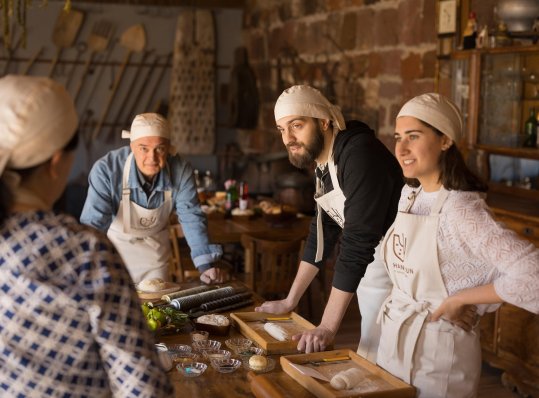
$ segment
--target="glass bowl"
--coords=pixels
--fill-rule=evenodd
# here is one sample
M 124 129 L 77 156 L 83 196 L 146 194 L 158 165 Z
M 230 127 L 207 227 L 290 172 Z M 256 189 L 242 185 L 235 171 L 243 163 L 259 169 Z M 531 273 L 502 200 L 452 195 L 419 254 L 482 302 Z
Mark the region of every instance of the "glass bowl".
M 222 344 L 218 341 L 214 340 L 197 340 L 199 341 L 194 341 L 192 344 L 193 349 L 196 351 L 202 352 L 206 350 L 216 350 L 220 349 L 221 345 Z
M 199 360 L 199 356 L 197 353 L 191 352 L 169 352 L 169 356 L 175 365 L 183 363 L 191 363 L 196 362 Z
M 242 363 L 240 360 L 230 358 L 228 359 L 223 359 L 213 360 L 211 363 L 212 367 L 221 373 L 229 373 L 233 372 L 239 368 L 240 367 Z
M 226 346 L 232 350 L 235 354 L 239 354 L 239 353 L 248 349 L 252 344 L 252 340 L 244 338 L 233 338 L 225 341 Z
M 251 346 L 237 353 L 244 362 L 249 360 L 249 358 L 253 355 L 265 355 L 265 353 L 263 349 L 258 347 L 252 346 Z
M 191 362 L 187 363 L 177 364 L 176 368 L 180 374 L 181 374 L 185 377 L 197 377 L 203 374 L 207 368 L 207 365 L 203 363 L 197 362 Z
M 211 362 L 215 361 L 216 360 L 229 359 L 231 356 L 231 352 L 227 350 L 223 350 L 220 349 L 216 350 L 205 350 L 203 353 L 204 358 Z
M 194 343 L 197 341 L 204 340 L 208 340 L 209 334 L 209 332 L 200 330 L 194 330 L 190 332 L 191 342 Z
M 192 351 L 192 347 L 188 345 L 184 344 L 169 344 L 171 345 L 167 345 L 168 351 L 170 353 L 182 353 L 186 352 L 188 353 Z
M 274 369 L 275 367 L 275 360 L 272 358 L 266 357 L 267 361 L 266 367 L 264 369 L 256 368 L 252 368 L 249 364 L 249 360 L 244 360 L 243 364 L 245 369 L 254 371 L 256 373 L 265 373 L 270 371 Z

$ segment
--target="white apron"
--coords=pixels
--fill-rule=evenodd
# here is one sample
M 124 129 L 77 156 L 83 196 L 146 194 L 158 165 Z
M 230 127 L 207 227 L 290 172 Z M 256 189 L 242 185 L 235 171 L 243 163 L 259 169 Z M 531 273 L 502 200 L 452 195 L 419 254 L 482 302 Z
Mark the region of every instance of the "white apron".
M 361 280 L 357 290 L 357 294 L 361 316 L 361 337 L 357 353 L 375 364 L 378 346 L 380 333 L 380 325 L 376 323 L 376 318 L 382 304 L 391 291 L 391 283 L 380 255 L 381 243 L 376 247 L 373 262 L 368 265 L 365 275 Z M 338 181 L 336 168 L 332 155 L 328 162 L 328 169 L 333 186 L 333 190 L 323 195 L 314 197 L 318 205 L 317 214 L 317 248 L 315 261 L 321 261 L 324 247 L 321 208 L 342 228 L 344 227 L 344 208 L 346 199 L 341 189 Z M 317 177 L 317 184 L 316 189 L 317 193 L 323 191 L 321 182 Z M 333 141 L 330 150 L 330 155 L 333 151 Z
M 443 397 L 465 398 L 475 396 L 480 373 L 481 359 L 479 336 L 475 331 L 467 332 L 445 320 L 430 323 L 427 318 L 441 303 L 448 296 L 439 267 L 437 247 L 437 237 L 439 213 L 449 193 L 442 187 L 429 216 L 422 216 L 409 213 L 415 199 L 416 193 L 411 194 L 406 212 L 399 212 L 393 225 L 388 232 L 383 242 L 382 252 L 388 272 L 393 283 L 393 290 L 381 309 L 379 316 L 382 329 L 377 361 L 379 365 L 404 381 L 412 384 L 418 389 L 418 397 L 430 398 Z
M 169 217 L 173 208 L 171 196 L 171 191 L 164 191 L 164 203 L 157 209 L 147 209 L 130 201 L 130 190 L 128 186 L 128 181 L 133 154 L 129 154 L 124 166 L 122 184 L 122 198 L 120 202 L 118 212 L 106 234 L 113 243 L 121 256 L 135 284 L 147 278 L 160 278 L 166 281 L 170 279 L 169 274 L 169 260 L 171 252 L 168 229 Z

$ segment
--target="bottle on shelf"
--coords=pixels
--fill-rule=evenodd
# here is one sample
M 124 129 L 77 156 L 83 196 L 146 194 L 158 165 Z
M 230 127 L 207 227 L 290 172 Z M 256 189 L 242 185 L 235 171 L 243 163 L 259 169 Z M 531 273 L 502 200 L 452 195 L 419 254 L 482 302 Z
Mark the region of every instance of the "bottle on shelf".
M 538 126 L 536 113 L 535 108 L 530 108 L 530 114 L 524 125 L 524 131 L 525 137 L 523 145 L 525 147 L 536 147 L 537 137 L 537 126 Z
M 239 202 L 239 208 L 242 210 L 246 210 L 248 207 L 248 185 L 245 181 L 240 183 Z
M 206 194 L 207 197 L 212 197 L 215 193 L 215 183 L 212 175 L 210 170 L 206 170 L 205 174 L 203 178 L 203 184 Z
M 206 196 L 204 187 L 200 178 L 200 175 L 198 169 L 195 169 L 193 172 L 194 175 L 197 192 L 198 198 L 200 203 L 205 203 L 206 199 Z

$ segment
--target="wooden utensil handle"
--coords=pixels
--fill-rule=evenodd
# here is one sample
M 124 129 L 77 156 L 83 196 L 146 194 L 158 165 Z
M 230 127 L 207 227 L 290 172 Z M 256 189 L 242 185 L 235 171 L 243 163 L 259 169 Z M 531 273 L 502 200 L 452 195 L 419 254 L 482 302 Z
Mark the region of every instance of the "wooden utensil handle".
M 53 73 L 60 57 L 61 51 L 62 53 L 62 48 L 60 47 L 58 47 L 56 51 L 55 55 L 51 62 L 51 66 L 49 72 L 48 77 L 51 78 L 53 77 Z
M 90 51 L 90 53 L 84 65 L 83 71 L 80 79 L 79 80 L 74 92 L 73 99 L 74 97 L 74 102 L 76 103 L 82 87 L 86 77 L 92 60 L 94 55 L 94 51 Z

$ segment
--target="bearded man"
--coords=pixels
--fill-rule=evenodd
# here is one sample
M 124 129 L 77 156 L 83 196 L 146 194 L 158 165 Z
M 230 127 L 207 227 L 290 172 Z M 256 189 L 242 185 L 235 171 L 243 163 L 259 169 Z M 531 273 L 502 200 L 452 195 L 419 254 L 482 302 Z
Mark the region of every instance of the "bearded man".
M 358 353 L 375 363 L 379 334 L 375 320 L 382 303 L 389 294 L 391 285 L 382 261 L 378 261 L 380 241 L 395 218 L 403 180 L 402 172 L 394 156 L 375 136 L 374 132 L 364 123 L 357 121 L 345 121 L 339 108 L 331 103 L 317 90 L 309 86 L 299 85 L 285 90 L 278 99 L 275 106 L 275 116 L 277 128 L 288 151 L 290 161 L 295 167 L 306 168 L 316 162 L 316 196 L 317 208 L 295 280 L 287 297 L 283 300 L 265 302 L 255 310 L 273 313 L 283 313 L 293 310 L 308 287 L 340 239 L 340 251 L 336 261 L 331 293 L 320 324 L 317 328 L 292 337 L 298 341 L 298 350 L 308 352 L 323 351 L 332 343 L 348 305 L 356 289 L 362 315 L 361 340 Z

